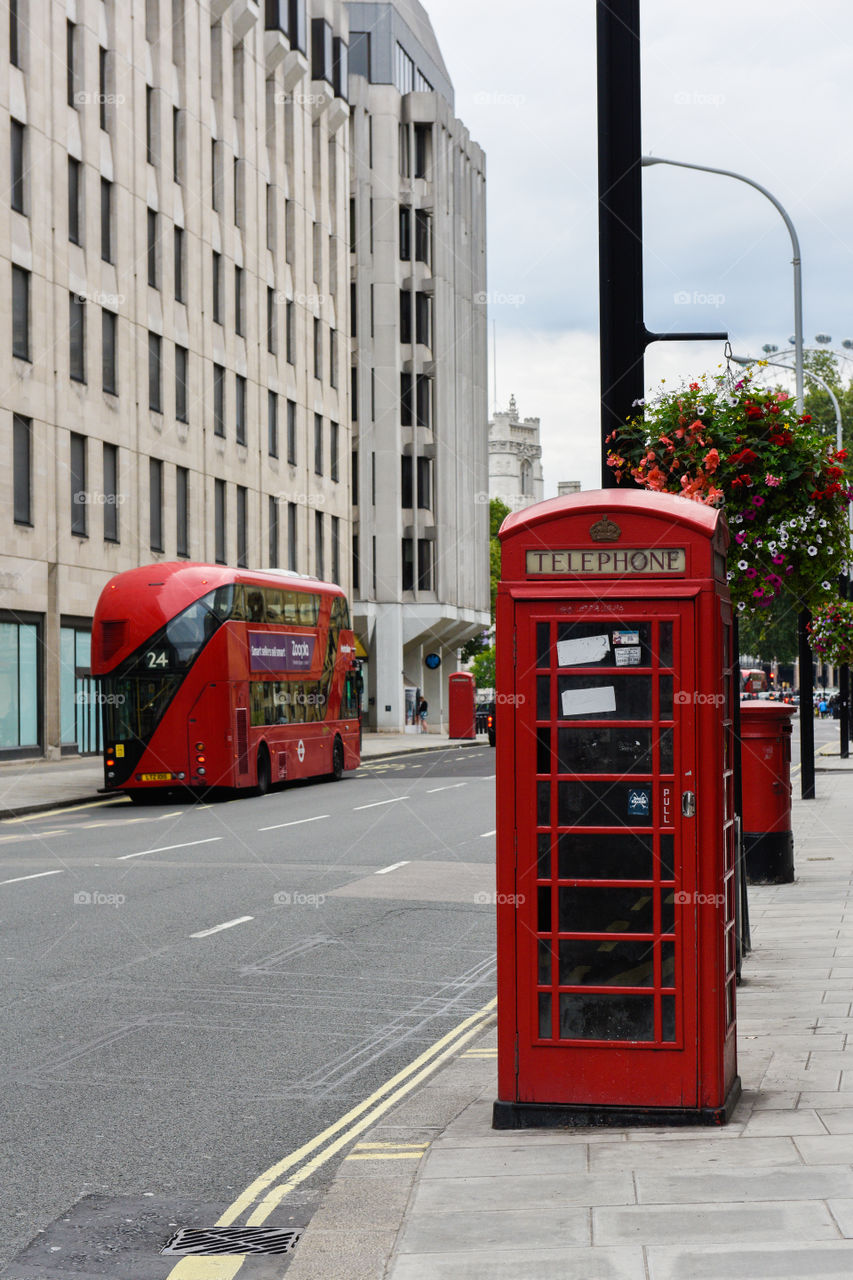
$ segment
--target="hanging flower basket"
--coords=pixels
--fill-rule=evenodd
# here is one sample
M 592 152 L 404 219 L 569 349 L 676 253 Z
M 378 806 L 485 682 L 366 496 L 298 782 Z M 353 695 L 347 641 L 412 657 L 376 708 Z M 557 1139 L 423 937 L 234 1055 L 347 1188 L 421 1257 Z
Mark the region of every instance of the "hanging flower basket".
M 762 610 L 784 595 L 793 609 L 814 608 L 836 597 L 836 579 L 849 550 L 847 515 L 851 492 L 844 465 L 847 456 L 812 425 L 810 414 L 797 416 L 790 393 L 754 386 L 749 371 L 736 382 L 729 373 L 663 392 L 644 406 L 642 413 L 610 436 L 608 461 L 618 481 L 627 476 L 646 489 L 680 494 L 687 499 L 724 507 L 733 537 L 729 555 L 728 577 L 733 601 L 741 613 Z
M 853 602 L 841 600 L 818 606 L 808 627 L 811 648 L 822 661 L 834 666 L 853 663 Z

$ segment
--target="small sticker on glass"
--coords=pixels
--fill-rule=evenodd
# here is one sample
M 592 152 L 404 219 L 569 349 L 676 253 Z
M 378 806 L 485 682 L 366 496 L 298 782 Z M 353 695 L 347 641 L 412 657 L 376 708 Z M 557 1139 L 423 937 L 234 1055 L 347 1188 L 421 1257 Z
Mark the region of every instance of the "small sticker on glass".
M 614 652 L 615 654 L 616 666 L 621 667 L 639 665 L 641 664 L 641 647 L 616 648 Z
M 564 667 L 582 665 L 588 665 L 599 662 L 602 658 L 606 657 L 610 650 L 610 644 L 609 637 L 605 634 L 562 641 L 557 641 L 557 661 L 560 668 Z
M 593 716 L 616 711 L 615 694 L 615 688 L 611 686 L 590 689 L 564 690 L 561 695 L 561 705 L 563 717 L 580 716 Z
M 628 795 L 628 812 L 629 816 L 639 816 L 648 817 L 650 814 L 650 792 L 647 790 L 640 790 L 630 789 Z
M 626 645 L 639 645 L 639 632 L 633 631 L 617 631 L 613 633 L 613 646 Z

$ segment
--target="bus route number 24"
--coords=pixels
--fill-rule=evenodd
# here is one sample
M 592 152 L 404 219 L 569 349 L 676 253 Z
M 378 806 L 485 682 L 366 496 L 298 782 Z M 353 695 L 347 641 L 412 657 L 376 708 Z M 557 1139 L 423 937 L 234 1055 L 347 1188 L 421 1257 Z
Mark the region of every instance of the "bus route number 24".
M 165 650 L 155 651 L 157 650 L 150 650 L 145 653 L 146 664 L 149 669 L 158 668 L 164 668 L 168 666 L 168 658 Z

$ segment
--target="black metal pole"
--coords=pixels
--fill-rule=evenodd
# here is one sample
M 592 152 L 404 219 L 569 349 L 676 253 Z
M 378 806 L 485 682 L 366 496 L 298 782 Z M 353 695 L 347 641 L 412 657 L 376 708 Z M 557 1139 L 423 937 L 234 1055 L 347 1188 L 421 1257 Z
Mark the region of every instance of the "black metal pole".
M 811 618 L 810 610 L 804 608 L 798 617 L 799 667 L 799 697 L 801 772 L 801 799 L 815 799 L 814 729 L 814 713 L 813 698 L 814 688 L 812 655 L 808 640 L 807 625 Z
M 602 487 L 613 487 L 616 482 L 611 468 L 607 466 L 605 438 L 631 415 L 633 402 L 644 397 L 644 353 L 641 166 L 641 118 L 639 0 L 597 0 L 599 254 Z

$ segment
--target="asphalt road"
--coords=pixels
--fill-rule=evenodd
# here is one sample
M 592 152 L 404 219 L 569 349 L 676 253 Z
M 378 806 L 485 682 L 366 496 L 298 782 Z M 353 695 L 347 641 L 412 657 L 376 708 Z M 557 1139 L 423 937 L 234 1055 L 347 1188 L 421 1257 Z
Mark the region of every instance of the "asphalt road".
M 476 746 L 369 764 L 340 781 L 293 785 L 268 796 L 208 805 L 137 808 L 122 799 L 0 823 L 0 924 L 5 993 L 0 1040 L 0 1121 L 6 1173 L 0 1186 L 0 1268 L 83 1197 L 98 1194 L 120 1206 L 151 1205 L 155 1236 L 223 1208 L 263 1171 L 335 1121 L 494 995 L 494 751 Z M 334 1167 L 330 1162 L 288 1201 L 292 1221 L 304 1220 Z M 112 1271 L 86 1264 L 85 1230 L 77 1264 L 64 1271 L 58 1244 L 55 1275 Z

